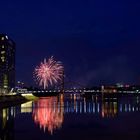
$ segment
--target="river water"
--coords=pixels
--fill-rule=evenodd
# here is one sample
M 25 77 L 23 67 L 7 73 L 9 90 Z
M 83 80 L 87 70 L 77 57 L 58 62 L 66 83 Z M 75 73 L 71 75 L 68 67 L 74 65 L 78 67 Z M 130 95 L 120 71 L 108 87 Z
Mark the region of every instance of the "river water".
M 94 97 L 91 99 L 86 99 L 77 95 L 61 95 L 58 97 L 50 97 L 40 98 L 35 101 L 30 101 L 15 107 L 5 108 L 0 110 L 0 140 L 80 140 L 103 140 L 101 139 L 108 140 L 115 140 L 119 139 L 138 140 L 140 139 L 140 96 L 130 97 L 113 98 L 109 99 L 105 98 L 99 99 L 98 97 Z

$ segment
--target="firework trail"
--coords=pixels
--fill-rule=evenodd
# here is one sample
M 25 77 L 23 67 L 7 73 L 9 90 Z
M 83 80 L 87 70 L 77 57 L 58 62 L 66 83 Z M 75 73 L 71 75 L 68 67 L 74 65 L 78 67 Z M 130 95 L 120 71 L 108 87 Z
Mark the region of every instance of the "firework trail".
M 34 72 L 34 76 L 35 78 L 38 82 L 41 87 L 42 85 L 45 90 L 49 85 L 52 86 L 57 83 L 58 83 L 58 81 L 62 80 L 63 75 L 63 71 L 64 69 L 62 63 L 59 61 L 55 61 L 53 57 L 49 58 L 47 62 L 45 58 L 44 61 L 40 63 L 40 65 L 35 68 Z

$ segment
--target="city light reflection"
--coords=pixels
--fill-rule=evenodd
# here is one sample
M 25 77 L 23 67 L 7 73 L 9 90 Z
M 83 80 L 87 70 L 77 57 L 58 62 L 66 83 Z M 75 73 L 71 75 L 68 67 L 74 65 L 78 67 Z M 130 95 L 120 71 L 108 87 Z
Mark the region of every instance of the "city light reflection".
M 40 129 L 40 130 L 45 132 L 49 132 L 49 134 L 54 134 L 55 131 L 61 128 L 64 121 L 64 115 L 79 115 L 77 116 L 83 115 L 85 116 L 86 114 L 91 115 L 102 118 L 103 119 L 107 118 L 110 119 L 114 119 L 117 117 L 121 117 L 121 114 L 125 114 L 132 113 L 140 112 L 140 106 L 138 102 L 137 104 L 137 98 L 121 98 L 123 99 L 117 98 L 103 98 L 93 97 L 93 99 L 80 98 L 75 95 L 71 98 L 64 98 L 64 95 L 60 94 L 62 95 L 58 97 L 52 97 L 42 98 L 38 99 L 40 100 L 27 102 L 16 107 L 12 107 L 0 109 L 0 139 L 3 140 L 5 139 L 8 132 L 10 133 L 14 131 L 14 121 L 17 116 L 22 115 L 20 117 L 32 115 L 33 119 L 35 123 Z M 13 135 L 11 135 L 11 140 L 13 137 Z

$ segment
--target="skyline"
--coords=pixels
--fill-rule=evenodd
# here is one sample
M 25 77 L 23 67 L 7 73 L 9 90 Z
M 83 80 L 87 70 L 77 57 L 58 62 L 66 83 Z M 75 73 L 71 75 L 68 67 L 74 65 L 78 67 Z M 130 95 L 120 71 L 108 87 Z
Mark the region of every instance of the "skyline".
M 0 23 L 1 33 L 5 33 L 15 41 L 16 45 L 16 79 L 24 82 L 30 85 L 35 85 L 33 78 L 33 71 L 36 65 L 38 65 L 44 58 L 48 58 L 53 55 L 56 59 L 60 60 L 64 64 L 66 77 L 71 80 L 88 85 L 113 84 L 119 82 L 133 84 L 140 84 L 140 67 L 139 63 L 140 39 L 140 21 L 139 17 L 140 9 L 139 10 L 140 2 L 136 0 L 132 2 L 130 0 L 126 2 L 120 0 L 116 1 L 106 0 L 94 1 L 82 2 L 78 0 L 69 2 L 61 1 L 57 2 L 57 1 L 50 2 L 46 1 L 34 2 L 25 0 L 24 3 L 16 0 L 14 2 L 6 1 L 2 1 L 0 14 L 2 19 Z

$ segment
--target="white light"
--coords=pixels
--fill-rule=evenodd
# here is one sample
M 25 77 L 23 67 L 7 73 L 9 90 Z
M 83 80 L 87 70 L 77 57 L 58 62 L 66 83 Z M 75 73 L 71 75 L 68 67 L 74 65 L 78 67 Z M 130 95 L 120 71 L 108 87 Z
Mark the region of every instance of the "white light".
M 7 34 L 6 36 L 5 36 L 7 40 L 8 38 Z

